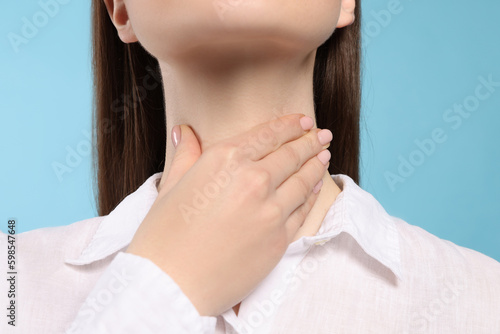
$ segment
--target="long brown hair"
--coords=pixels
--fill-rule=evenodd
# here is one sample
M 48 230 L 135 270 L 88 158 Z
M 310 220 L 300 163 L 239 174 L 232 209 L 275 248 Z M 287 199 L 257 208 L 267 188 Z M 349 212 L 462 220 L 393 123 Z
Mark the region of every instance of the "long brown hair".
M 165 162 L 166 129 L 163 92 L 157 60 L 144 50 L 139 43 L 125 44 L 119 39 L 115 28 L 110 19 L 103 0 L 92 0 L 93 65 L 94 87 L 93 137 L 94 145 L 93 159 L 94 181 L 96 185 L 98 210 L 99 215 L 107 215 L 129 194 L 137 189 L 148 177 L 157 172 L 163 171 Z M 359 183 L 359 130 L 361 94 L 360 79 L 361 37 L 360 30 L 361 12 L 358 0 L 355 11 L 356 21 L 351 25 L 337 30 L 317 51 L 313 82 L 316 120 L 318 128 L 329 128 L 335 136 L 329 148 L 332 157 L 329 169 L 329 174 L 346 174 Z

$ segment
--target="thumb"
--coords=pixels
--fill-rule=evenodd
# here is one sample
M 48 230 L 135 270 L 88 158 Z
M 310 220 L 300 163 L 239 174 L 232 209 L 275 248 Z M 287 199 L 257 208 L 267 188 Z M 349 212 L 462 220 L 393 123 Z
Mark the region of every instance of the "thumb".
M 184 125 L 177 125 L 172 128 L 172 141 L 175 147 L 175 152 L 170 168 L 163 188 L 166 194 L 175 186 L 184 175 L 193 165 L 197 161 L 201 155 L 201 150 L 199 142 L 191 127 L 183 124 Z M 177 139 L 177 147 L 175 145 Z

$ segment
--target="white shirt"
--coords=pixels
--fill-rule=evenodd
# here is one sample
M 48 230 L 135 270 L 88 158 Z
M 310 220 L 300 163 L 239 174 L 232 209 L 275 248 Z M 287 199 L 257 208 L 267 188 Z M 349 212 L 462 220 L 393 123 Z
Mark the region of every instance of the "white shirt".
M 316 236 L 305 236 L 291 243 L 282 259 L 274 269 L 241 304 L 237 317 L 232 309 L 216 317 L 202 317 L 172 279 L 150 260 L 123 252 L 157 196 L 157 185 L 162 173 L 153 175 L 136 191 L 124 199 L 108 216 L 92 218 L 66 226 L 34 230 L 17 235 L 16 328 L 7 324 L 5 301 L 9 283 L 3 278 L 0 282 L 2 306 L 0 333 L 31 333 L 42 334 L 71 333 L 141 333 L 274 333 L 299 334 L 314 333 L 500 333 L 500 263 L 476 251 L 455 245 L 388 214 L 374 197 L 359 187 L 347 175 L 331 175 L 342 191 L 328 211 Z M 6 268 L 6 235 L 0 232 L 0 263 Z

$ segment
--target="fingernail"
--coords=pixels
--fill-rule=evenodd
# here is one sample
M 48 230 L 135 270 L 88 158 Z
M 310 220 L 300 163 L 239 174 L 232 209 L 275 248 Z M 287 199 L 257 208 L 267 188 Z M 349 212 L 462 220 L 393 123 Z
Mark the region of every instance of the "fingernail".
M 302 126 L 303 130 L 308 130 L 312 128 L 314 123 L 311 117 L 307 116 L 303 116 L 300 120 L 301 128 Z
M 172 141 L 175 148 L 176 148 L 181 139 L 181 130 L 179 125 L 177 125 L 173 127 L 171 135 Z
M 325 149 L 326 150 L 321 151 L 317 156 L 320 161 L 326 166 L 328 163 L 331 157 L 331 154 L 329 150 Z
M 315 194 L 318 193 L 321 188 L 323 184 L 323 180 L 322 179 L 314 186 L 313 191 Z
M 321 145 L 325 145 L 331 141 L 333 137 L 333 136 L 332 132 L 328 129 L 324 129 L 318 132 L 318 138 L 320 142 Z

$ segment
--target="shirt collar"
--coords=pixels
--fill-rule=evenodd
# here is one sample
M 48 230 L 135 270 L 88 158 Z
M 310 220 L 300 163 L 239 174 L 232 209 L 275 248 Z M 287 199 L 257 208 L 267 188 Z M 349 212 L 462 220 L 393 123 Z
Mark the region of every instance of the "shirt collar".
M 77 265 L 82 265 L 89 264 L 95 261 L 103 259 L 127 246 L 131 241 L 136 231 L 150 209 L 154 201 L 158 195 L 157 187 L 157 183 L 161 177 L 162 171 L 151 176 L 134 192 L 130 194 L 108 215 L 101 221 L 91 240 L 76 259 L 69 258 L 65 259 L 66 263 Z
M 294 246 L 309 246 L 313 243 L 318 244 L 323 244 L 342 232 L 346 232 L 352 236 L 366 253 L 391 270 L 397 278 L 402 279 L 399 242 L 398 232 L 394 222 L 395 218 L 390 216 L 373 196 L 361 188 L 346 174 L 330 175 L 342 191 L 327 212 L 318 233 L 314 236 L 304 237 L 296 241 Z M 85 265 L 104 258 L 128 246 L 136 231 L 150 209 L 158 194 L 157 189 L 157 183 L 162 175 L 162 171 L 149 177 L 136 191 L 129 195 L 108 215 L 101 222 L 89 243 L 77 258 L 67 258 L 64 262 L 75 265 Z
M 399 280 L 403 279 L 400 253 L 399 234 L 395 222 L 396 218 L 389 215 L 378 201 L 369 193 L 360 187 L 346 174 L 330 175 L 342 191 L 338 194 L 336 199 L 327 212 L 318 233 L 313 237 L 303 237 L 302 244 L 307 245 L 312 243 L 321 245 L 343 232 L 350 234 L 367 254 L 388 268 Z

